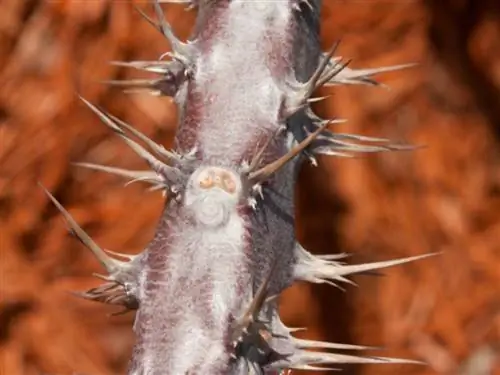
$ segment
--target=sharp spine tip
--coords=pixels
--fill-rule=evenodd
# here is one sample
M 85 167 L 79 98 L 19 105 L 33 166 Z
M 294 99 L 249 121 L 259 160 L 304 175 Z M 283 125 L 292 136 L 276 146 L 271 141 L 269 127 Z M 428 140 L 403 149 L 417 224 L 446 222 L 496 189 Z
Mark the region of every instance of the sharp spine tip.
M 70 229 L 77 237 L 94 255 L 107 271 L 111 274 L 117 271 L 120 266 L 118 262 L 107 255 L 83 230 L 76 222 L 69 213 L 56 199 L 39 181 L 39 185 L 48 197 L 56 207 L 61 213 L 70 227 Z

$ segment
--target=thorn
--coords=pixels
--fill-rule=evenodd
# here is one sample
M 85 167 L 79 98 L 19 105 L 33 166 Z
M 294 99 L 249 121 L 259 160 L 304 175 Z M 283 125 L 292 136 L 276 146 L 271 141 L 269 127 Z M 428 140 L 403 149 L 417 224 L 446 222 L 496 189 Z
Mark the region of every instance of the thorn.
M 334 77 L 341 73 L 352 61 L 351 58 L 344 63 L 341 64 L 337 63 L 333 66 L 337 68 L 335 68 L 321 77 L 318 82 L 316 87 L 319 87 L 323 85 Z
M 315 10 L 314 9 L 313 6 L 309 0 L 300 0 L 300 1 L 308 6 L 311 11 Z
M 155 90 L 143 88 L 139 88 L 137 89 L 125 89 L 122 91 L 124 94 L 131 95 L 140 95 L 147 94 L 154 97 L 161 97 L 165 95 L 161 90 Z
M 345 258 L 344 254 L 328 256 L 316 256 L 312 254 L 305 249 L 297 242 L 295 247 L 296 265 L 294 271 L 294 276 L 296 280 L 301 280 L 316 283 L 329 283 L 339 287 L 333 282 L 337 281 L 345 283 L 353 284 L 353 282 L 344 276 L 355 274 L 360 274 L 373 271 L 378 269 L 385 268 L 427 258 L 440 253 L 434 253 L 426 254 L 400 259 L 354 265 L 348 265 L 336 260 Z
M 115 123 L 131 132 L 132 134 L 142 141 L 156 153 L 161 156 L 165 158 L 170 162 L 175 163 L 180 163 L 180 155 L 173 152 L 167 150 L 161 145 L 155 142 L 144 134 L 129 124 L 113 115 L 109 114 L 107 115 L 116 122 Z
M 248 175 L 249 180 L 257 182 L 261 181 L 269 177 L 281 168 L 296 156 L 308 146 L 329 124 L 329 122 L 326 122 L 320 126 L 312 133 L 287 153 L 277 160 L 273 162 L 268 164 L 262 168 L 254 172 L 252 172 Z
M 267 301 L 266 295 L 267 297 L 269 283 L 272 277 L 278 261 L 275 259 L 268 273 L 260 286 L 254 296 L 249 306 L 246 311 L 241 318 L 234 322 L 232 336 L 233 338 L 233 342 L 241 338 L 242 338 L 243 334 L 248 334 L 248 329 L 251 324 L 256 321 L 257 317 L 261 310 L 263 306 Z
M 122 253 L 112 251 L 107 249 L 103 249 L 106 253 L 114 255 L 122 258 L 127 259 L 130 261 L 132 261 L 137 258 L 137 255 L 134 255 Z
M 247 200 L 247 202 L 248 206 L 252 208 L 255 212 L 257 209 L 257 202 L 255 198 L 251 197 L 250 196 Z
M 64 217 L 70 228 L 70 231 L 75 234 L 80 241 L 89 249 L 90 249 L 97 259 L 108 272 L 108 273 L 112 274 L 117 271 L 120 267 L 118 262 L 107 255 L 86 233 L 76 222 L 68 212 L 64 208 L 46 188 L 39 182 L 39 185 L 52 202 L 61 213 Z
M 189 66 L 189 62 L 188 57 L 190 54 L 188 48 L 189 45 L 182 42 L 174 35 L 172 28 L 168 22 L 166 21 L 164 13 L 162 9 L 158 0 L 153 0 L 153 5 L 159 24 L 154 23 L 154 24 L 170 43 L 176 59 L 177 59 L 187 66 Z
M 126 136 L 124 132 L 112 119 L 116 119 L 115 117 L 109 115 L 92 104 L 82 97 L 79 96 L 82 101 L 109 127 L 119 136 L 124 140 L 127 145 L 135 151 L 142 159 L 146 161 L 154 172 L 164 177 L 167 183 L 170 184 L 180 178 L 180 171 L 176 168 L 167 165 L 157 159 L 137 143 Z M 137 131 L 127 124 L 120 121 L 119 124 L 125 127 L 136 135 L 141 133 Z M 149 144 L 154 143 L 143 135 L 144 139 L 149 140 Z
M 327 86 L 331 86 L 343 84 L 364 84 L 374 86 L 384 86 L 372 78 L 375 75 L 383 73 L 396 71 L 414 67 L 420 64 L 416 63 L 408 63 L 404 64 L 382 67 L 378 68 L 358 69 L 354 69 L 346 68 L 341 71 L 334 77 L 333 77 L 323 84 Z
M 380 350 L 384 348 L 379 347 L 375 347 L 355 345 L 335 343 L 304 339 L 301 339 L 293 337 L 293 341 L 298 348 L 302 349 L 313 348 L 324 349 L 347 350 L 363 350 L 361 351 L 370 350 Z
M 345 63 L 341 64 L 338 63 L 332 64 L 332 58 L 340 43 L 340 41 L 336 41 L 328 53 L 324 54 L 322 59 L 314 72 L 306 83 L 300 83 L 296 81 L 288 82 L 288 84 L 293 92 L 292 96 L 288 99 L 290 103 L 287 103 L 285 98 L 285 109 L 284 113 L 285 117 L 289 116 L 300 110 L 307 108 L 309 104 L 326 99 L 328 96 L 316 98 L 311 98 L 314 91 L 345 68 L 350 62 L 350 60 Z
M 332 150 L 331 148 L 325 146 L 323 147 L 315 147 L 314 149 L 314 153 L 318 155 L 332 156 L 348 158 L 352 158 L 355 156 L 354 155 L 337 151 Z
M 290 369 L 297 370 L 317 371 L 338 371 L 339 369 L 337 368 L 321 367 L 304 364 L 300 364 L 302 365 L 293 365 L 289 367 Z
M 116 312 L 111 313 L 107 314 L 107 317 L 112 317 L 122 315 L 124 315 L 132 311 L 133 310 L 126 307 L 123 308 L 123 309 Z
M 94 113 L 98 115 L 101 120 L 109 127 L 114 131 L 119 134 L 123 135 L 125 134 L 122 129 L 121 129 L 113 122 L 112 122 L 106 114 L 91 103 L 83 97 L 81 95 L 77 94 L 80 100 L 82 100 Z
M 104 80 L 98 81 L 102 84 L 111 85 L 109 86 L 124 88 L 123 92 L 128 93 L 149 93 L 154 96 L 164 96 L 175 97 L 176 94 L 181 83 L 172 72 L 166 72 L 163 77 L 154 79 L 141 79 L 119 80 Z
M 172 69 L 173 61 L 133 61 L 129 62 L 121 61 L 111 61 L 110 64 L 113 65 L 128 68 L 132 68 L 153 73 L 161 74 L 165 74 L 172 73 Z
M 262 186 L 261 184 L 256 184 L 252 186 L 252 190 L 262 199 L 264 199 L 263 191 Z
M 124 186 L 126 187 L 134 183 L 139 182 L 148 182 L 154 185 L 155 186 L 157 186 L 157 181 L 158 180 L 154 179 L 153 180 L 148 177 L 140 177 L 133 179 L 125 183 Z M 164 187 L 166 187 L 165 185 Z
M 318 82 L 330 63 L 331 59 L 340 45 L 340 40 L 337 40 L 326 54 L 324 54 L 322 60 L 309 80 L 306 85 L 306 91 L 304 97 L 309 98 L 317 87 Z
M 269 136 L 267 140 L 265 143 L 256 153 L 252 159 L 250 163 L 246 169 L 243 169 L 248 173 L 254 171 L 262 161 L 265 150 L 267 149 L 273 140 L 286 130 L 286 126 L 280 126 L 270 138 Z M 246 164 L 245 160 L 242 164 Z
M 328 95 L 326 96 L 310 98 L 306 100 L 307 104 L 310 104 L 324 100 L 330 97 L 330 95 Z
M 116 280 L 111 276 L 104 275 L 96 273 L 92 273 L 92 277 L 93 276 L 100 279 L 104 281 L 111 282 L 116 282 Z
M 118 87 L 124 87 L 145 88 L 154 88 L 165 79 L 133 79 L 131 80 L 101 80 L 100 83 Z
M 160 184 L 163 186 L 164 181 L 160 178 L 156 172 L 152 171 L 127 170 L 125 169 L 90 163 L 71 163 L 76 166 L 104 172 L 132 179 L 132 181 L 128 183 L 138 180 L 146 181 L 154 185 Z
M 337 274 L 340 276 L 353 274 L 357 274 L 363 272 L 370 271 L 383 268 L 386 268 L 411 262 L 442 254 L 439 252 L 434 252 L 436 253 L 431 253 L 409 257 L 393 260 L 361 264 L 357 265 L 349 265 L 343 266 L 339 268 Z

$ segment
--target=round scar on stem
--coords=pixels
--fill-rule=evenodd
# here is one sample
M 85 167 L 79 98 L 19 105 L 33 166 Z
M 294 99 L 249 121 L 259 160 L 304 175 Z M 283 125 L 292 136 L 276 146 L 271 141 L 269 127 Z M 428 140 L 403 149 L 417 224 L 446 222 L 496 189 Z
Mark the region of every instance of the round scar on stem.
M 233 173 L 229 171 L 222 168 L 214 167 L 208 167 L 199 174 L 197 178 L 195 183 L 197 183 L 200 188 L 205 189 L 210 189 L 216 187 L 221 189 L 230 194 L 234 194 L 237 189 L 237 176 Z

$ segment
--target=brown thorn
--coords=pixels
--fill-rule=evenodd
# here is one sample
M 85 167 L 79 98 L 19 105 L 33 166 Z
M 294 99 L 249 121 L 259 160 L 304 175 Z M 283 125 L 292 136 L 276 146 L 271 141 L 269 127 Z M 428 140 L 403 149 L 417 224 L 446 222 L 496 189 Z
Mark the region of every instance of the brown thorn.
M 111 317 L 122 315 L 124 315 L 132 311 L 133 310 L 126 307 L 116 312 L 111 313 L 106 316 Z
M 165 15 L 162 9 L 158 0 L 153 0 L 153 5 L 159 24 L 158 26 L 160 31 L 169 42 L 173 51 L 175 56 L 184 64 L 187 62 L 183 59 L 181 54 L 187 45 L 179 40 L 175 35 L 171 26 L 165 19 Z
M 97 259 L 104 267 L 109 273 L 115 272 L 119 267 L 118 262 L 113 259 L 106 254 L 76 222 L 68 212 L 55 198 L 40 182 L 39 185 L 52 202 L 61 213 L 64 217 L 68 224 L 71 230 L 77 237 L 87 248 L 91 250 L 94 255 Z
M 115 123 L 131 132 L 132 134 L 142 141 L 155 152 L 155 153 L 164 157 L 170 162 L 179 162 L 179 156 L 167 150 L 162 146 L 152 140 L 143 133 L 136 129 L 134 127 L 122 120 L 113 115 L 109 114 L 109 117 L 115 121 Z
M 158 178 L 158 174 L 153 171 L 131 170 L 123 169 L 121 168 L 82 162 L 84 163 L 72 163 L 73 165 L 97 171 L 99 171 L 123 177 L 135 179 L 142 178 L 146 178 L 149 182 L 154 184 L 164 182 Z
M 274 273 L 274 271 L 278 262 L 277 259 L 275 259 L 268 273 L 260 286 L 256 292 L 249 306 L 246 311 L 241 318 L 237 320 L 235 328 L 236 332 L 233 332 L 233 339 L 232 341 L 236 343 L 242 340 L 242 333 L 248 332 L 248 328 L 251 323 L 255 321 L 258 314 L 262 308 L 262 307 L 268 300 L 267 295 L 269 283 Z
M 155 172 L 167 178 L 167 183 L 171 182 L 172 173 L 176 174 L 180 171 L 178 169 L 165 164 L 156 158 L 140 145 L 128 137 L 125 133 L 117 124 L 114 120 L 115 119 L 123 126 L 127 125 L 127 129 L 136 134 L 141 134 L 145 139 L 149 139 L 145 135 L 134 129 L 129 125 L 100 109 L 82 97 L 80 96 L 81 100 L 109 127 L 120 137 L 125 141 L 129 147 L 139 155 L 142 159 L 146 161 Z M 155 142 L 149 140 L 150 144 Z M 156 148 L 159 148 L 158 144 Z
M 262 168 L 254 172 L 251 172 L 248 177 L 250 181 L 251 180 L 257 182 L 267 178 L 281 168 L 288 162 L 296 156 L 302 151 L 325 129 L 326 129 L 330 122 L 326 121 L 320 126 L 312 133 L 305 139 L 286 154 L 277 160 L 273 162 L 268 164 Z
M 348 59 L 345 63 L 340 64 L 339 63 L 337 68 L 333 69 L 330 73 L 326 74 L 324 77 L 319 79 L 318 82 L 317 87 L 319 87 L 323 85 L 329 81 L 347 67 L 352 61 L 352 59 Z
M 261 161 L 264 153 L 274 139 L 286 129 L 286 127 L 282 126 L 280 126 L 273 136 L 269 137 L 265 144 L 261 147 L 252 160 L 250 166 L 249 164 L 248 171 L 250 172 L 256 169 L 259 164 Z
M 163 33 L 160 25 L 159 25 L 152 19 L 142 10 L 131 0 L 129 0 L 131 4 L 138 13 L 150 24 L 160 32 Z
M 159 79 L 143 79 L 121 80 L 101 80 L 100 83 L 103 84 L 118 87 L 124 87 L 147 88 L 154 88 L 164 80 L 161 78 Z
M 275 260 L 268 273 L 260 286 L 257 291 L 245 315 L 250 321 L 254 321 L 256 316 L 268 298 L 266 297 L 267 295 L 269 283 L 272 277 L 277 264 L 277 260 Z M 273 299 L 277 296 L 273 296 L 271 298 Z
M 335 53 L 340 43 L 340 39 L 334 43 L 332 47 L 327 54 L 326 54 L 321 62 L 309 80 L 307 97 L 309 97 L 312 93 L 317 87 L 317 83 L 320 79 L 323 73 L 328 66 L 331 59 Z

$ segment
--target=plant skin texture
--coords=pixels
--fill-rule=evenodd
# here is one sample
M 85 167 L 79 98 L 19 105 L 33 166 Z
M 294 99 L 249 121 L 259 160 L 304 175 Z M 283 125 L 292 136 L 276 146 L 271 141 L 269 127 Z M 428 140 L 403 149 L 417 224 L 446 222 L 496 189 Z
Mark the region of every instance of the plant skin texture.
M 371 271 L 424 258 L 434 254 L 367 264 L 349 265 L 343 262 L 346 254 L 316 256 L 304 249 L 295 238 L 294 207 L 294 188 L 300 166 L 306 161 L 317 165 L 316 155 L 349 156 L 361 153 L 413 149 L 409 146 L 392 144 L 389 140 L 333 132 L 327 128 L 343 119 L 320 119 L 309 106 L 320 99 L 312 96 L 318 87 L 350 84 L 378 86 L 375 74 L 406 68 L 413 64 L 355 70 L 335 55 L 335 46 L 327 53 L 321 53 L 319 39 L 320 0 L 173 0 L 168 2 L 185 3 L 198 12 L 195 30 L 187 43 L 178 39 L 165 19 L 160 1 L 152 0 L 150 5 L 156 17 L 152 18 L 142 9 L 136 8 L 170 43 L 170 60 L 119 62 L 113 64 L 156 73 L 159 78 L 151 80 L 109 81 L 128 90 L 173 97 L 181 112 L 173 150 L 167 150 L 124 122 L 82 98 L 83 102 L 119 137 L 149 165 L 148 171 L 132 171 L 106 166 L 84 163 L 77 165 L 148 183 L 153 190 L 162 190 L 168 198 L 154 237 L 143 251 L 133 257 L 101 249 L 79 226 L 49 192 L 45 191 L 67 221 L 71 231 L 98 259 L 106 271 L 103 285 L 78 294 L 89 300 L 122 306 L 125 311 L 136 310 L 134 329 L 136 339 L 127 375 L 218 375 L 283 374 L 295 369 L 324 370 L 346 363 L 421 363 L 410 360 L 337 353 L 348 351 L 358 353 L 368 347 L 299 339 L 293 336 L 294 328 L 285 327 L 278 314 L 278 295 L 298 280 L 336 285 L 350 282 L 349 275 Z

